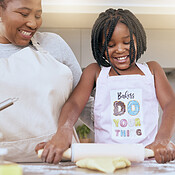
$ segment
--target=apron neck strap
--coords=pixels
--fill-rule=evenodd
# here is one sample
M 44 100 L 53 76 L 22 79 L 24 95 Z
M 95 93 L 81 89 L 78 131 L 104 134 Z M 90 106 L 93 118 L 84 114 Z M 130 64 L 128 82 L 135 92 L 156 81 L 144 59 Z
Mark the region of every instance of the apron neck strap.
M 47 53 L 47 51 L 43 49 L 34 37 L 32 37 L 31 40 L 33 47 L 37 50 L 43 53 Z

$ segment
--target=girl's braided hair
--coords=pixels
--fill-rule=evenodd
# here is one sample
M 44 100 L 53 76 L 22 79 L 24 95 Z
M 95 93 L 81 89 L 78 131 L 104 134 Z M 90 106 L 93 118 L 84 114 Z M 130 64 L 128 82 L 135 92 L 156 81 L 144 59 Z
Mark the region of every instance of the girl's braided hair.
M 112 36 L 114 30 L 118 22 L 124 23 L 128 28 L 130 33 L 130 64 L 134 62 L 135 56 L 135 50 L 133 38 L 133 34 L 136 36 L 137 50 L 136 62 L 146 50 L 146 34 L 144 29 L 142 25 L 133 13 L 132 13 L 128 10 L 118 9 L 118 10 L 110 8 L 104 12 L 100 13 L 98 17 L 93 26 L 91 36 L 91 44 L 93 55 L 98 64 L 107 67 L 111 66 L 113 67 L 110 62 L 109 57 L 107 46 Z M 105 36 L 105 40 L 104 44 L 102 44 L 102 40 L 103 36 Z M 105 51 L 107 51 L 107 61 L 104 55 Z

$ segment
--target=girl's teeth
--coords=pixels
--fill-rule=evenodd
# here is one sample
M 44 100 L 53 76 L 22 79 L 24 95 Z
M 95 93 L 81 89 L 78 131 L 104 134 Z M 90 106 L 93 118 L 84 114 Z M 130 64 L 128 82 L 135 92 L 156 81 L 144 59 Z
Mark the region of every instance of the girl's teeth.
M 119 57 L 116 59 L 120 60 L 123 60 L 127 58 L 127 56 L 123 57 Z

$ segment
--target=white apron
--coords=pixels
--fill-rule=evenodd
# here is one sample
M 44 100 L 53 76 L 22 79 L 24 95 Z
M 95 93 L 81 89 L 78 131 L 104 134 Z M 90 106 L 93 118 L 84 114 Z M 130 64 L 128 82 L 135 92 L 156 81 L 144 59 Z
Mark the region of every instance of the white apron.
M 37 156 L 34 150 L 36 145 L 41 142 L 49 140 L 53 136 L 57 129 L 58 118 L 60 113 L 61 108 L 67 99 L 72 89 L 73 78 L 71 70 L 65 65 L 53 58 L 48 52 L 44 51 L 33 39 L 32 43 L 36 47 L 37 51 L 32 48 L 27 47 L 12 55 L 8 58 L 4 58 L 0 59 L 0 101 L 3 101 L 9 98 L 18 98 L 18 101 L 9 107 L 0 112 L 0 130 L 3 134 L 4 140 L 0 143 L 0 147 L 4 147 L 8 149 L 8 154 L 4 159 L 15 162 L 39 162 L 40 160 Z
M 151 73 L 147 64 L 142 64 L 136 63 L 138 67 L 145 75 L 131 75 L 109 76 L 110 67 L 102 67 L 102 69 L 97 80 L 95 102 L 94 110 L 95 132 L 95 142 L 100 143 L 141 143 L 145 146 L 153 142 L 157 133 L 159 113 L 158 115 L 158 103 L 156 95 L 154 81 L 154 77 Z

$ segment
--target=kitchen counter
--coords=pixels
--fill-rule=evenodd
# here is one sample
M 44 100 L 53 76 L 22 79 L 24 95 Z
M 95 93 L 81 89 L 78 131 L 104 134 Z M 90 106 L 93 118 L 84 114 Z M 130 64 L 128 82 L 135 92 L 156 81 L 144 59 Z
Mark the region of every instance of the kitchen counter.
M 81 168 L 79 168 L 74 164 L 76 163 L 68 162 L 61 162 L 57 165 L 55 165 L 43 163 L 20 163 L 23 169 L 23 175 L 65 175 L 86 175 L 105 174 L 98 171 L 89 170 Z M 118 170 L 114 173 L 112 174 L 123 175 L 138 175 L 136 174 L 143 175 L 153 175 L 151 174 L 158 175 L 174 175 L 175 173 L 175 161 L 170 162 L 170 163 L 163 164 L 159 164 L 153 159 L 149 159 L 151 160 L 145 160 L 144 162 L 138 163 L 133 163 L 132 161 L 131 167 L 123 169 Z

